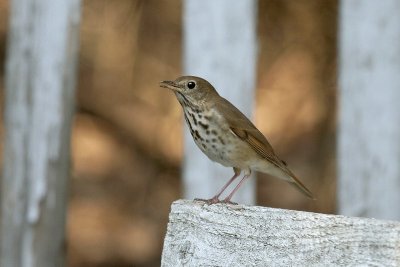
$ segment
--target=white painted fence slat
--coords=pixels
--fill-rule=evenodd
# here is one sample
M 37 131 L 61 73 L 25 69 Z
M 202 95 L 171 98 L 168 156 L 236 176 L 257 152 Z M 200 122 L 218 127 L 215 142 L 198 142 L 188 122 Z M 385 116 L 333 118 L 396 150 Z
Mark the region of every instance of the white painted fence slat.
M 400 222 L 330 215 L 297 211 L 242 205 L 235 206 L 222 204 L 210 205 L 194 201 L 180 200 L 173 203 L 162 255 L 162 267 L 194 266 L 345 266 L 400 266 Z
M 64 266 L 65 240 L 64 234 L 67 190 L 70 166 L 70 133 L 73 110 L 78 39 L 78 27 L 80 15 L 80 0 L 13 0 L 11 4 L 10 22 L 6 71 L 5 130 L 4 170 L 1 188 L 2 211 L 1 218 L 1 234 L 0 265 L 9 267 L 32 266 L 42 267 L 51 266 Z
M 338 151 L 339 174 L 338 189 L 338 199 L 339 213 L 352 216 L 360 216 L 400 220 L 400 103 L 400 3 L 396 0 L 371 1 L 343 0 L 340 5 L 340 71 Z
M 239 1 L 221 0 L 217 1 L 209 0 L 200 1 L 196 0 L 185 0 L 184 5 L 184 71 L 186 75 L 193 75 L 203 77 L 213 84 L 221 95 L 233 103 L 245 114 L 250 117 L 253 109 L 256 71 L 256 32 L 257 0 Z M 195 145 L 189 133 L 185 128 L 185 158 L 183 170 L 184 182 L 184 192 L 185 198 L 211 198 L 233 174 L 233 170 L 211 162 Z M 232 199 L 237 202 L 251 204 L 255 203 L 255 180 L 253 175 L 242 187 Z M 227 192 L 233 188 L 229 187 Z

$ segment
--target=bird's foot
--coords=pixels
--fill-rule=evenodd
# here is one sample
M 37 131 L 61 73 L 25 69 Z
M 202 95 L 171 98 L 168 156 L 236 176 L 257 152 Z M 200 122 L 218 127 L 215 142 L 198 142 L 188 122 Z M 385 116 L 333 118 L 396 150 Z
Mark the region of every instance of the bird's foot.
M 209 205 L 220 203 L 225 204 L 238 205 L 238 203 L 233 202 L 227 199 L 221 200 L 216 197 L 214 197 L 210 199 L 202 199 L 196 198 L 193 200 L 198 201 L 204 202 Z
M 217 197 L 214 197 L 210 199 L 202 199 L 196 198 L 193 200 L 198 201 L 204 202 L 209 205 L 210 205 L 218 203 L 221 203 L 221 199 L 220 201 Z
M 238 205 L 238 203 L 230 201 L 229 199 L 225 199 L 219 202 L 222 203 L 234 205 Z

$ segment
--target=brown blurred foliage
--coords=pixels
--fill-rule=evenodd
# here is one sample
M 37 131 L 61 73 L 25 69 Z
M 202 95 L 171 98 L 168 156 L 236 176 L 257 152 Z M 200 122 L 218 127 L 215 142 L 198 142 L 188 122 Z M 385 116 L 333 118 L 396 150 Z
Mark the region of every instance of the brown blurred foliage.
M 76 118 L 72 135 L 72 151 L 73 163 L 67 231 L 69 266 L 159 266 L 163 238 L 166 228 L 170 203 L 181 196 L 180 177 L 180 164 L 182 160 L 182 123 L 180 107 L 170 92 L 158 88 L 158 81 L 165 79 L 173 79 L 181 74 L 181 19 L 182 1 L 128 0 L 109 1 L 103 0 L 84 0 L 83 4 Z M 299 1 L 281 0 L 259 1 L 259 59 L 256 115 L 256 125 L 266 134 L 278 153 L 317 195 L 318 200 L 313 202 L 296 193 L 284 182 L 260 174 L 258 181 L 258 201 L 259 205 L 332 213 L 335 209 L 335 132 L 337 0 L 322 1 L 308 0 Z M 0 4 L 0 83 L 3 88 L 6 35 L 9 4 L 3 0 Z

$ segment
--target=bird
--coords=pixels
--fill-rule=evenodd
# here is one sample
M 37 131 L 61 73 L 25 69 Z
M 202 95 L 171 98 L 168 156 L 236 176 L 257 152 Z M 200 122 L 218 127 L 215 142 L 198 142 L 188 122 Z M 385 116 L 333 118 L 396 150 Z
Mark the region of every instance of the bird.
M 315 199 L 311 192 L 293 173 L 288 167 L 286 162 L 280 159 L 276 154 L 267 139 L 256 127 L 242 112 L 226 99 L 219 95 L 215 88 L 206 80 L 202 78 L 194 76 L 183 76 L 171 81 L 161 81 L 159 86 L 172 90 L 181 106 L 182 106 L 184 118 L 195 143 L 202 152 L 211 160 L 219 163 L 226 167 L 233 167 L 234 174 L 222 188 L 212 198 L 205 200 L 208 204 L 223 203 L 235 203 L 230 200 L 244 182 L 249 178 L 252 171 L 256 171 L 268 174 L 284 180 L 291 184 L 306 196 L 312 199 Z M 228 196 L 220 201 L 220 196 L 233 181 L 238 178 L 243 170 L 244 176 Z

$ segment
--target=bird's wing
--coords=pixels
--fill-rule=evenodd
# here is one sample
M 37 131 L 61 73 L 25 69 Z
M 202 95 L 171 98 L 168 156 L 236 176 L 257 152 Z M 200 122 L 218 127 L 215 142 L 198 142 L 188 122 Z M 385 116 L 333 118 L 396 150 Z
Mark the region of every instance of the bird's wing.
M 265 137 L 244 114 L 234 106 L 227 100 L 223 99 L 218 108 L 225 110 L 230 110 L 229 114 L 224 114 L 224 116 L 230 126 L 230 130 L 237 136 L 242 140 L 248 143 L 252 149 L 258 153 L 261 157 L 266 159 L 277 167 L 284 171 L 286 173 L 292 178 L 289 182 L 307 196 L 314 199 L 313 195 L 291 171 L 287 168 L 286 163 L 277 156 L 268 141 Z
M 264 136 L 245 115 L 228 101 L 225 99 L 223 99 L 216 108 L 219 109 L 220 107 L 220 112 L 228 110 L 231 111 L 228 113 L 224 112 L 224 117 L 229 125 L 231 131 L 241 139 L 246 142 L 262 157 L 268 160 L 273 164 L 281 168 L 285 168 L 285 163 L 277 157 L 272 147 Z
M 262 157 L 266 159 L 276 166 L 280 168 L 284 166 L 283 160 L 282 162 L 275 154 L 272 148 L 264 136 L 263 141 L 261 138 L 257 138 L 259 134 L 258 130 L 249 129 L 245 129 L 237 127 L 231 126 L 230 129 L 233 133 L 241 139 L 249 144 L 253 150 L 254 150 Z

